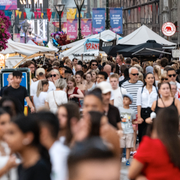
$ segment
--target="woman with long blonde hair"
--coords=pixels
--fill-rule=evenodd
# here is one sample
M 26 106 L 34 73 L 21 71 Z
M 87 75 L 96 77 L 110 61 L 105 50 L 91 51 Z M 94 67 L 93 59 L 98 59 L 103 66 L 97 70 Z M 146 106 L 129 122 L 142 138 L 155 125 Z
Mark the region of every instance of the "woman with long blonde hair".
M 48 80 L 42 80 L 40 81 L 39 82 L 37 88 L 36 96 L 35 94 L 33 101 L 34 99 L 34 103 L 36 110 L 37 110 L 42 107 L 45 106 L 45 102 L 47 95 L 48 87 L 49 89 L 49 84 Z
M 160 66 L 156 65 L 155 64 L 153 72 L 154 73 L 156 88 L 161 79 L 161 70 Z

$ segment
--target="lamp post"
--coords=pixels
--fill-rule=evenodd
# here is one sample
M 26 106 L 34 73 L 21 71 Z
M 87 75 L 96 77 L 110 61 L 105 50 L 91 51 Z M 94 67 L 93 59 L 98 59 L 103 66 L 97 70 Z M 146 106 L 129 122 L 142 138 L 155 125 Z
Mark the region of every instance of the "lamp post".
M 10 27 L 11 37 L 13 41 L 13 29 L 15 25 L 15 24 L 14 22 L 11 26 L 10 24 Z
M 64 4 L 58 4 L 54 6 L 56 7 L 55 8 L 59 16 L 59 31 L 61 31 L 61 16 L 65 6 Z
M 84 0 L 74 0 L 77 8 L 78 9 L 79 17 L 79 27 L 78 32 L 79 30 L 78 34 L 78 38 L 81 39 L 81 10 L 84 3 Z
M 17 26 L 18 34 L 19 34 L 21 29 L 21 25 L 19 23 Z
M 109 0 L 106 0 L 106 29 L 109 29 Z
M 27 32 L 29 27 L 29 23 L 26 21 L 24 22 L 22 28 L 23 26 L 23 30 L 25 33 L 25 44 L 27 41 Z

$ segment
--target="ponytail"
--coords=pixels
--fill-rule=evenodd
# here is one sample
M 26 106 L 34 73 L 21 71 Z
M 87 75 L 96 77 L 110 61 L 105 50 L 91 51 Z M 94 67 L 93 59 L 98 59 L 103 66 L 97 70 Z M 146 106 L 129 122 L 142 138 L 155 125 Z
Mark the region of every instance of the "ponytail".
M 37 93 L 36 94 L 38 98 L 40 94 L 43 90 L 43 86 L 46 84 L 47 85 L 48 84 L 48 80 L 43 80 L 39 81 L 37 88 Z

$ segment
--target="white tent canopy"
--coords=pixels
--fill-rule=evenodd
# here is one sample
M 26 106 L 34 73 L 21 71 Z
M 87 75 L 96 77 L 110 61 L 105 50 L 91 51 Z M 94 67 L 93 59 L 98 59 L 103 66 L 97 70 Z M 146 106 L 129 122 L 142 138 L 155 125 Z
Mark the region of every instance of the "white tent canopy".
M 27 44 L 37 46 L 32 40 L 29 40 L 27 43 Z
M 75 57 L 71 54 L 83 54 L 84 52 L 84 43 L 85 43 L 87 39 L 102 39 L 106 41 L 115 39 L 116 38 L 117 38 L 117 42 L 121 36 L 117 35 L 117 34 L 110 30 L 106 30 L 104 31 L 100 34 L 96 34 L 81 40 L 71 43 L 62 47 L 64 48 L 66 47 L 71 48 L 67 50 L 62 53 L 61 52 L 61 57 L 63 57 L 67 56 L 71 59 L 72 59 Z
M 46 52 L 55 52 L 55 49 L 51 49 L 46 47 L 40 46 L 36 46 L 34 45 L 21 43 L 12 41 L 13 40 L 9 39 L 7 44 L 8 48 L 0 52 L 0 54 L 12 54 L 17 53 L 22 54 L 28 56 L 41 52 L 41 53 Z
M 102 32 L 102 33 L 89 36 L 84 39 L 78 41 L 62 46 L 62 49 L 69 48 L 73 47 L 79 44 L 79 43 L 83 43 L 88 39 L 95 39 L 93 38 L 97 39 L 101 39 L 100 38 L 104 40 L 104 39 L 107 40 L 111 40 L 116 38 L 116 34 L 117 36 L 117 41 L 120 40 L 118 39 L 122 37 L 118 35 L 117 34 L 110 30 L 106 30 Z
M 137 45 L 144 43 L 145 43 L 149 40 L 154 40 L 158 43 L 164 45 L 172 46 L 177 44 L 172 42 L 171 42 L 165 39 L 159 35 L 157 34 L 146 26 L 144 25 L 142 25 L 142 26 L 130 34 L 126 36 L 118 41 L 118 44 Z
M 53 45 L 49 40 L 48 44 L 47 44 L 50 49 L 54 49 L 57 53 L 58 50 L 59 49 L 54 46 Z

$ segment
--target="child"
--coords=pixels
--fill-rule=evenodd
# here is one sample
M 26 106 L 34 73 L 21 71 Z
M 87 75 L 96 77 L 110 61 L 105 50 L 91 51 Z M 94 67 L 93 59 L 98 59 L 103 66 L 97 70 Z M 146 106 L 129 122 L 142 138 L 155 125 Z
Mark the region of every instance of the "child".
M 134 143 L 133 132 L 134 134 L 132 123 L 134 124 L 134 122 L 136 119 L 136 114 L 134 110 L 129 107 L 130 103 L 131 105 L 133 101 L 133 99 L 132 95 L 127 93 L 123 95 L 123 107 L 121 107 L 119 108 L 121 116 L 122 121 L 121 122 L 121 126 L 123 130 L 123 135 L 120 140 L 120 147 L 122 148 L 126 148 L 126 166 L 129 166 L 130 164 L 129 160 L 130 156 L 130 151 L 132 147 L 133 149 L 133 141 Z

